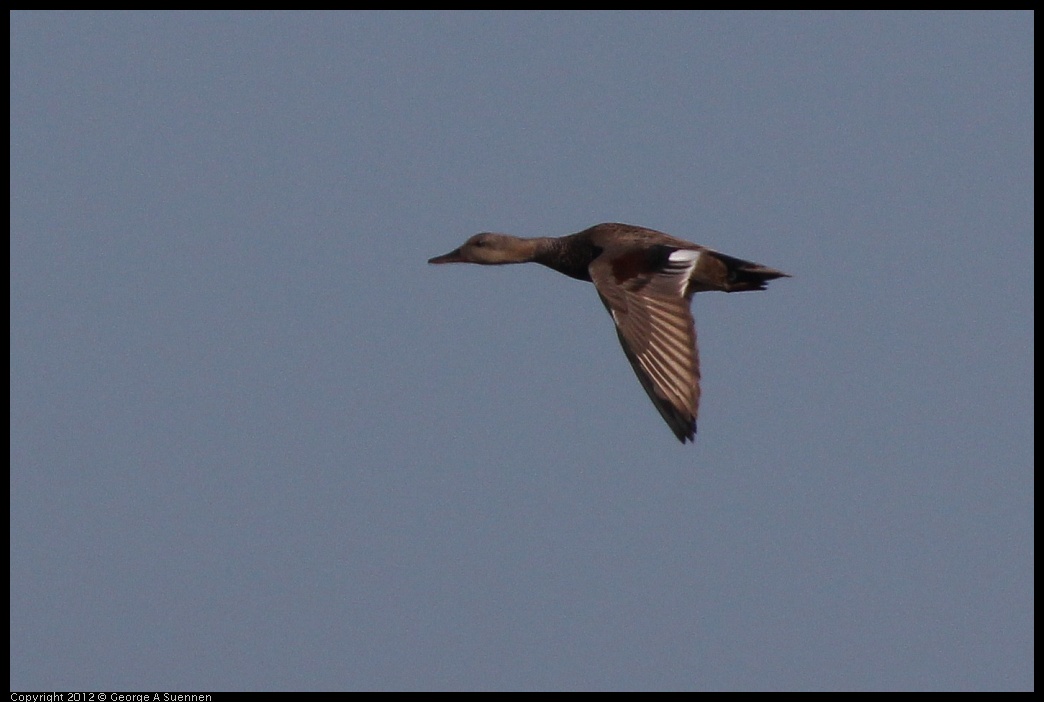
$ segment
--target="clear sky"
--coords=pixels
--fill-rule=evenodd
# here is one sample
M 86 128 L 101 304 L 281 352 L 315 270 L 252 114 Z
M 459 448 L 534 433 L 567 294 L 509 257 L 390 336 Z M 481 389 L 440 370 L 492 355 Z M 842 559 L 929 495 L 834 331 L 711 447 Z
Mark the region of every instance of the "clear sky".
M 647 689 L 736 690 L 1028 690 L 1033 688 L 1033 14 L 1023 13 L 13 13 L 11 23 L 11 688 L 24 690 Z M 792 273 L 765 292 L 695 297 L 704 389 L 696 445 L 677 442 L 636 381 L 592 286 L 539 267 L 427 266 L 476 231 L 560 236 L 606 220 L 639 224 Z

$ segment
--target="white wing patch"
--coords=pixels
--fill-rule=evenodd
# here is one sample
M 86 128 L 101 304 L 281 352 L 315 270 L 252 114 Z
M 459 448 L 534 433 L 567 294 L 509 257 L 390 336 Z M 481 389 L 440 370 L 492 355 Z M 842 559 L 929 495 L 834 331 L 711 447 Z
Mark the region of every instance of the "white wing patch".
M 685 249 L 677 249 L 669 254 L 668 261 L 660 274 L 677 281 L 676 289 L 677 295 L 684 296 L 690 275 L 696 266 L 701 255 L 700 251 Z
M 700 256 L 701 252 L 689 249 L 677 249 L 668 256 L 669 261 L 675 262 L 692 264 L 696 262 Z

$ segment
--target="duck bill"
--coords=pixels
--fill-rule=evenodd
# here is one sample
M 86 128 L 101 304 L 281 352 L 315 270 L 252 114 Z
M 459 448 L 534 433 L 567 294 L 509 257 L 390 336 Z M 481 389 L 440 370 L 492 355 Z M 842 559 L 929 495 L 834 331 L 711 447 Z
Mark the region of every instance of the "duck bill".
M 449 253 L 429 259 L 428 264 L 443 264 L 448 263 L 467 262 L 461 253 L 461 249 L 457 248 Z

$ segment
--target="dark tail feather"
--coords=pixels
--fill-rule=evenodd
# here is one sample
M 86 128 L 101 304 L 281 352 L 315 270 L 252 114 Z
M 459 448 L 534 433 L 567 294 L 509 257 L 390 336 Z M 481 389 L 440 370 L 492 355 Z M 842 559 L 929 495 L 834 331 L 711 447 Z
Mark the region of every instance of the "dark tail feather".
M 768 282 L 774 279 L 791 276 L 778 270 L 774 269 L 749 261 L 736 258 L 715 252 L 715 256 L 724 263 L 727 269 L 725 288 L 726 292 L 745 291 L 756 291 L 765 290 Z

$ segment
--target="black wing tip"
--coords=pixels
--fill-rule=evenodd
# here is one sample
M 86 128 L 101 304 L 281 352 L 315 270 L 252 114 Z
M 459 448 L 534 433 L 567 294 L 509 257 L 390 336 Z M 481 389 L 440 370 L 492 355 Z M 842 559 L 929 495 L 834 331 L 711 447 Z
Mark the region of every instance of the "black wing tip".
M 671 427 L 676 436 L 683 445 L 689 442 L 694 444 L 697 431 L 697 426 L 695 420 L 693 420 L 690 425 L 682 424 L 677 426 L 672 424 Z

